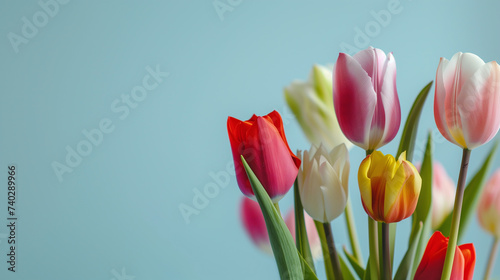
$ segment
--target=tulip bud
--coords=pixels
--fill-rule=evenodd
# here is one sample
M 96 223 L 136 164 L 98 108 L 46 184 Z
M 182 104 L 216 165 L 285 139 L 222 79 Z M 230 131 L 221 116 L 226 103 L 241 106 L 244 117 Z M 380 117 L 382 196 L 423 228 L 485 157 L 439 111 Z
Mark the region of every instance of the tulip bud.
M 423 256 L 415 274 L 414 280 L 424 280 L 441 279 L 441 277 L 447 250 L 449 238 L 443 236 L 442 232 L 436 231 L 431 237 L 424 252 Z M 450 279 L 457 280 L 472 280 L 473 276 L 476 258 L 475 253 L 475 249 L 472 243 L 457 246 L 455 253 L 451 275 Z
M 299 154 L 303 161 L 301 169 L 299 170 L 298 181 L 300 196 L 305 211 L 315 220 L 324 223 L 330 222 L 339 216 L 344 210 L 346 206 L 348 193 L 348 178 L 350 165 L 349 162 L 348 152 L 345 144 L 341 144 L 329 152 L 322 144 L 317 148 L 312 146 L 309 152 L 304 150 L 303 156 Z
M 258 203 L 244 196 L 241 201 L 240 212 L 241 220 L 244 228 L 253 243 L 262 251 L 270 255 L 273 254 L 263 214 Z M 322 257 L 321 244 L 315 225 L 314 221 L 310 216 L 305 213 L 304 218 L 308 239 L 312 255 L 315 260 L 316 260 Z M 295 219 L 294 210 L 290 209 L 285 217 L 285 223 L 290 231 L 295 241 Z
M 340 127 L 347 138 L 356 145 L 366 150 L 375 150 L 383 146 L 392 140 L 398 132 L 401 120 L 401 111 L 396 86 L 396 62 L 391 52 L 387 55 L 381 50 L 370 47 L 357 53 L 352 58 L 349 54 L 340 53 L 333 73 L 333 95 L 335 110 Z
M 458 52 L 450 61 L 442 57 L 437 70 L 436 79 L 434 109 L 435 121 L 440 132 L 447 140 L 463 148 L 472 149 L 487 143 L 496 135 L 500 126 L 500 66 L 494 61 L 487 63 L 474 54 Z
M 281 117 L 278 112 L 274 111 L 263 117 L 253 115 L 248 121 L 241 121 L 235 118 L 229 117 L 227 123 L 228 134 L 232 150 L 238 185 L 243 194 L 253 199 L 254 194 L 241 160 L 241 154 L 243 156 L 263 186 L 274 203 L 278 202 L 289 190 L 296 179 L 300 162 L 299 158 L 294 155 L 289 147 L 285 136 Z
M 488 181 L 485 186 L 484 190 L 481 196 L 477 212 L 478 216 L 479 222 L 482 228 L 497 238 L 500 238 L 500 169 L 498 169 L 492 176 Z
M 364 159 L 359 167 L 358 176 L 359 187 L 363 206 L 367 214 L 376 221 L 387 223 L 391 223 L 398 222 L 411 216 L 416 207 L 421 187 L 421 178 L 419 173 L 412 163 L 406 160 L 406 154 L 404 151 L 397 160 L 391 155 L 384 156 L 380 151 L 375 151 Z
M 284 92 L 286 101 L 299 123 L 306 136 L 311 143 L 316 146 L 322 144 L 329 150 L 342 143 L 349 147 L 352 145 L 345 137 L 340 129 L 334 110 L 332 92 L 332 70 L 324 66 L 314 65 L 308 81 L 295 81 L 285 88 Z

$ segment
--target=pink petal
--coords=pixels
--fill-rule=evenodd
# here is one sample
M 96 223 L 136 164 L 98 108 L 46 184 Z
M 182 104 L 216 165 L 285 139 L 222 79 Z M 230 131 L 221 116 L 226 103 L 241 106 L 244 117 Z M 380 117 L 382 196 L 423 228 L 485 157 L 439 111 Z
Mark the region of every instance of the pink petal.
M 271 251 L 271 247 L 267 230 L 264 218 L 258 203 L 248 198 L 243 197 L 241 201 L 240 211 L 240 215 L 243 226 L 245 230 L 253 242 L 260 248 L 265 249 L 267 246 L 270 252 Z
M 500 66 L 495 62 L 491 62 L 484 65 L 471 77 L 468 80 L 464 85 L 458 97 L 458 109 L 461 117 L 463 133 L 468 148 L 472 149 L 489 141 L 497 134 L 500 126 Z
M 452 135 L 446 121 L 447 112 L 445 108 L 446 106 L 446 97 L 448 92 L 452 92 L 453 88 L 453 81 L 455 74 L 454 69 L 455 71 L 456 61 L 455 59 L 454 64 L 450 65 L 450 61 L 444 58 L 441 58 L 438 67 L 436 75 L 435 95 L 434 102 L 434 115 L 436 124 L 439 130 L 444 137 L 449 141 L 457 145 L 459 145 L 455 140 Z
M 373 115 L 377 101 L 377 97 L 372 85 L 371 79 L 367 73 L 357 61 L 347 54 L 340 53 L 334 71 L 333 85 L 334 104 L 337 117 L 341 128 L 345 136 L 352 142 L 365 149 L 368 149 L 368 137 Z

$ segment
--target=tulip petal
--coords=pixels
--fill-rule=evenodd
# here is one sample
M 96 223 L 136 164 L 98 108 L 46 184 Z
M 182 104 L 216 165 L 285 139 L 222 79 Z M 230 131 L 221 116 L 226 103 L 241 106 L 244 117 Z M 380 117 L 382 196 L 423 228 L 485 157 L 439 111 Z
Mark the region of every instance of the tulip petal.
M 495 62 L 491 62 L 484 65 L 470 77 L 464 85 L 457 100 L 465 141 L 467 144 L 467 148 L 472 149 L 489 141 L 495 136 L 499 129 L 500 125 L 500 66 Z
M 476 258 L 475 249 L 473 244 L 471 243 L 467 243 L 469 244 L 464 244 L 459 246 L 459 248 L 464 258 L 464 280 L 472 280 L 475 266 Z
M 453 71 L 452 76 L 449 70 L 445 71 L 449 68 L 456 68 L 449 66 L 450 62 L 444 58 L 441 58 L 437 71 L 436 76 L 435 96 L 434 101 L 434 115 L 436 124 L 441 134 L 449 141 L 457 145 L 459 145 L 455 140 L 452 135 L 448 126 L 446 120 L 447 113 L 445 109 L 447 93 L 452 91 L 453 79 L 455 75 Z M 451 82 L 449 81 L 451 76 Z M 456 66 L 456 59 L 455 64 Z
M 324 199 L 322 191 L 320 189 L 322 185 L 321 176 L 319 173 L 318 162 L 314 161 L 312 164 L 311 168 L 306 176 L 305 184 L 300 188 L 300 195 L 302 203 L 307 213 L 316 220 L 323 222 L 327 222 L 326 221 L 324 206 Z
M 274 110 L 274 111 L 263 117 L 269 120 L 271 120 L 285 144 L 286 148 L 288 149 L 289 153 L 293 160 L 293 161 L 298 169 L 299 168 L 301 163 L 299 158 L 295 155 L 293 153 L 289 147 L 285 134 L 282 119 L 280 115 L 277 111 Z
M 232 117 L 228 117 L 227 126 L 230 143 L 233 156 L 235 171 L 238 185 L 243 194 L 251 198 L 253 197 L 253 192 L 249 181 L 240 158 L 242 154 L 246 157 L 249 151 L 245 147 L 243 141 L 246 137 L 246 133 L 251 126 L 250 122 L 244 122 Z
M 358 182 L 362 203 L 364 208 L 368 215 L 372 216 L 373 211 L 372 198 L 371 178 L 367 175 L 369 174 L 372 160 L 372 156 L 367 156 L 361 163 L 358 172 Z
M 368 139 L 374 111 L 377 103 L 377 97 L 372 85 L 371 79 L 367 73 L 357 61 L 347 54 L 340 53 L 334 71 L 334 81 L 333 92 L 335 109 L 340 126 L 344 134 L 348 139 L 364 149 L 368 149 Z
M 345 192 L 338 174 L 335 170 L 324 157 L 320 161 L 319 167 L 322 178 L 323 185 L 321 189 L 323 196 L 324 202 L 324 209 L 326 221 L 331 221 L 338 217 L 341 213 L 342 214 L 345 208 L 347 199 L 347 193 Z

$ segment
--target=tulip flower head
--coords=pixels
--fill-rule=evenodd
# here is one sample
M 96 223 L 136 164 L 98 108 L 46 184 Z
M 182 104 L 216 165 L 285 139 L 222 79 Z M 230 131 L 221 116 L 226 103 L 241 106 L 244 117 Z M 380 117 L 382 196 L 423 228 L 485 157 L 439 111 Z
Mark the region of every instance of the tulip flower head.
M 443 236 L 442 232 L 436 231 L 431 237 L 424 252 L 423 256 L 415 274 L 414 280 L 439 280 L 441 277 L 447 250 L 449 238 Z M 453 265 L 450 279 L 457 280 L 472 280 L 473 276 L 476 258 L 475 253 L 475 249 L 472 243 L 457 246 L 455 253 Z
M 381 50 L 370 47 L 357 53 L 353 57 L 344 53 L 340 53 L 333 73 L 333 96 L 336 115 L 344 135 L 354 144 L 366 150 L 376 150 L 391 141 L 398 132 L 401 120 L 401 111 L 396 86 L 396 62 L 391 52 L 387 55 Z
M 259 116 L 253 115 L 248 121 L 241 121 L 235 118 L 229 117 L 227 123 L 228 134 L 232 150 L 238 185 L 243 194 L 254 199 L 254 194 L 241 160 L 241 154 L 245 159 L 263 186 L 274 203 L 278 202 L 288 191 L 295 181 L 300 165 L 300 159 L 293 154 L 288 145 L 284 131 L 281 117 L 278 112 L 274 111 L 265 116 Z
M 346 206 L 348 193 L 348 178 L 350 166 L 348 152 L 345 144 L 340 144 L 329 152 L 322 144 L 317 148 L 313 145 L 309 151 L 304 151 L 303 155 L 299 154 L 303 161 L 303 163 L 298 175 L 298 182 L 301 201 L 306 212 L 315 220 L 324 223 L 330 222 L 339 216 L 344 210 Z
M 358 173 L 358 180 L 361 196 L 363 206 L 367 214 L 373 219 L 380 222 L 389 223 L 398 222 L 411 216 L 415 209 L 417 204 L 422 182 L 419 173 L 412 163 L 406 160 L 406 154 L 404 151 L 397 160 L 391 155 L 383 155 L 380 151 L 375 151 L 364 159 L 361 164 Z
M 463 148 L 472 149 L 487 143 L 496 135 L 500 126 L 500 66 L 494 61 L 487 63 L 474 54 L 458 52 L 449 62 L 446 58 L 441 58 L 436 75 L 436 81 L 434 105 L 434 115 L 437 126 L 442 135 L 449 141 Z
M 340 129 L 334 109 L 333 105 L 332 88 L 332 70 L 326 67 L 318 65 L 314 65 L 308 81 L 295 81 L 285 88 L 284 92 L 286 101 L 299 123 L 306 136 L 311 143 L 316 146 L 323 144 L 327 149 L 331 149 L 344 142 L 348 148 L 352 145 L 345 137 Z
M 479 204 L 477 213 L 480 225 L 482 226 L 482 228 L 497 238 L 500 238 L 500 169 L 495 171 L 495 172 L 485 185 L 485 188 L 481 196 Z

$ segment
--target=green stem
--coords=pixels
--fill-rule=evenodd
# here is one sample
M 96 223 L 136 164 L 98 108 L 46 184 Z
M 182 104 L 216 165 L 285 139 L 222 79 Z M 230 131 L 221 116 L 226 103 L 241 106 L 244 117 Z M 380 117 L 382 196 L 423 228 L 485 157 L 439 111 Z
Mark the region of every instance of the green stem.
M 349 237 L 354 257 L 355 257 L 359 264 L 363 264 L 364 263 L 360 247 L 356 229 L 354 218 L 352 211 L 352 206 L 349 197 L 348 197 L 345 211 L 345 215 L 348 232 Z
M 490 276 L 493 269 L 494 264 L 496 257 L 498 249 L 499 239 L 496 237 L 495 236 L 492 247 L 490 252 L 489 259 L 486 269 L 484 277 L 484 280 L 488 280 Z
M 450 237 L 445 260 L 442 273 L 441 280 L 446 280 L 450 279 L 451 274 L 453 265 L 458 236 L 460 221 L 466 178 L 469 162 L 471 151 L 472 150 L 466 149 L 463 150 L 462 162 L 460 170 L 454 206 L 450 233 Z
M 324 262 L 325 272 L 327 279 L 328 280 L 335 280 L 335 278 L 333 270 L 332 263 L 330 260 L 330 256 L 324 230 L 323 223 L 314 220 L 315 225 L 320 239 L 323 256 Z
M 385 223 L 381 223 L 382 229 L 382 245 L 383 259 L 383 263 L 381 269 L 383 269 L 383 273 L 384 277 L 385 280 L 392 280 L 392 276 L 391 259 L 390 251 L 389 230 L 389 224 Z
M 330 259 L 335 277 L 336 280 L 343 280 L 343 278 L 341 270 L 339 258 L 337 254 L 336 248 L 335 248 L 333 235 L 330 224 L 328 221 L 327 223 L 323 223 L 323 227 L 324 229 L 326 242 L 327 242 Z
M 370 217 L 368 217 L 369 243 L 369 251 L 370 253 L 369 260 L 371 274 L 375 276 L 370 279 L 379 279 L 379 260 L 378 237 L 378 229 L 377 222 Z

